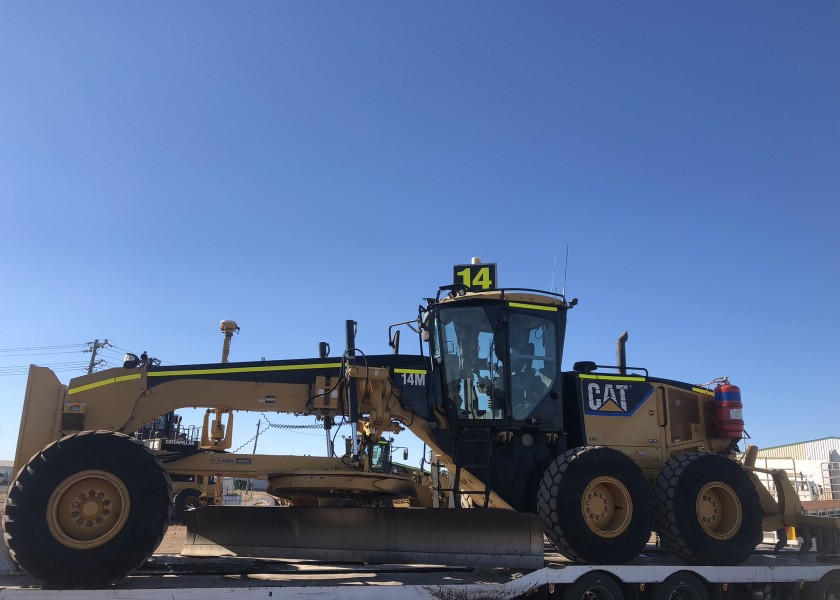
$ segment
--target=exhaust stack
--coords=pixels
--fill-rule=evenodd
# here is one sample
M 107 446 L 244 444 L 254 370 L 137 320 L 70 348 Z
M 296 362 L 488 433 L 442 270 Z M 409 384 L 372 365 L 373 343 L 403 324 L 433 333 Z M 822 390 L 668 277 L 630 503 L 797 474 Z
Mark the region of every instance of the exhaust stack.
M 617 339 L 617 360 L 619 372 L 622 375 L 626 375 L 627 370 L 626 351 L 626 343 L 629 337 L 629 333 L 625 330 Z

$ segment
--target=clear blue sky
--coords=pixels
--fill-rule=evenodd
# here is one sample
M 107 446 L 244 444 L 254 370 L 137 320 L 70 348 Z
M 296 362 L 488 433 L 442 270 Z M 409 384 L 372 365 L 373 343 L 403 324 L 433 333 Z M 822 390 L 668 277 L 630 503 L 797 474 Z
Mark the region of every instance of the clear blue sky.
M 481 2 L 3 2 L 0 6 L 0 186 L 2 277 L 0 351 L 0 460 L 13 458 L 26 375 L 4 375 L 1 367 L 88 360 L 89 354 L 16 356 L 7 349 L 76 344 L 103 338 L 176 364 L 217 361 L 221 346 L 218 321 L 235 318 L 243 329 L 234 341 L 232 360 L 313 357 L 322 339 L 341 349 L 345 318 L 359 321 L 359 345 L 368 353 L 386 352 L 387 325 L 412 318 L 421 300 L 449 281 L 452 265 L 477 256 L 498 264 L 501 285 L 548 288 L 562 285 L 565 249 L 570 246 L 567 291 L 581 302 L 570 314 L 564 366 L 583 359 L 613 364 L 616 336 L 629 329 L 628 361 L 660 376 L 701 383 L 726 374 L 743 390 L 747 431 L 763 446 L 840 434 L 838 294 L 840 180 L 840 4 L 832 1 L 586 2 Z M 260 440 L 260 451 L 323 453 L 323 436 L 269 431 Z M 256 417 L 237 419 L 236 446 L 253 436 Z

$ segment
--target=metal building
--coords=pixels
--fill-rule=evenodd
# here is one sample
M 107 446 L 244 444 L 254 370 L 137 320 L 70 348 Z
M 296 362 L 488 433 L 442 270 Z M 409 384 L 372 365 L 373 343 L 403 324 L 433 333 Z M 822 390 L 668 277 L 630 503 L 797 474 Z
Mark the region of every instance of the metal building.
M 783 469 L 798 492 L 804 507 L 809 514 L 840 514 L 840 437 L 828 437 L 761 449 L 760 448 L 755 466 L 766 469 Z M 759 479 L 773 492 L 775 491 L 768 475 L 759 475 Z
M 759 449 L 758 457 L 775 458 L 785 458 L 797 460 L 807 460 L 836 461 L 840 460 L 840 437 L 826 437 L 813 440 Z M 832 458 L 832 451 L 834 455 Z

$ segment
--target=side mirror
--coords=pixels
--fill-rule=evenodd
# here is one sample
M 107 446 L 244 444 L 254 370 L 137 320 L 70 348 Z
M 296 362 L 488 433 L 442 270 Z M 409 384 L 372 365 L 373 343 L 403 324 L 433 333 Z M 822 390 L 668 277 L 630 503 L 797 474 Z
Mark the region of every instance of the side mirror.
M 403 460 L 406 461 L 408 460 L 408 450 L 406 447 L 403 452 Z
M 428 342 L 430 338 L 429 324 L 428 320 L 430 316 L 429 312 L 425 311 L 421 305 L 419 313 L 419 317 L 421 340 L 424 342 Z

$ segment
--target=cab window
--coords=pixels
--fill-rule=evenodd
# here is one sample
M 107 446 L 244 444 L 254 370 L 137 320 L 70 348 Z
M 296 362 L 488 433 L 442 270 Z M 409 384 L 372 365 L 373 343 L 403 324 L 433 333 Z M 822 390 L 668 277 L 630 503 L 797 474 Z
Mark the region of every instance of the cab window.
M 440 311 L 437 325 L 439 346 L 434 356 L 442 363 L 448 400 L 460 419 L 491 420 L 505 418 L 505 381 L 502 357 L 505 351 L 503 323 L 500 310 L 495 307 L 472 306 L 468 307 L 452 307 Z
M 558 367 L 555 323 L 551 320 L 531 314 L 527 313 L 512 313 L 509 320 L 510 358 L 510 379 L 512 414 L 513 420 L 523 420 L 529 417 L 534 410 L 551 390 L 556 380 Z

